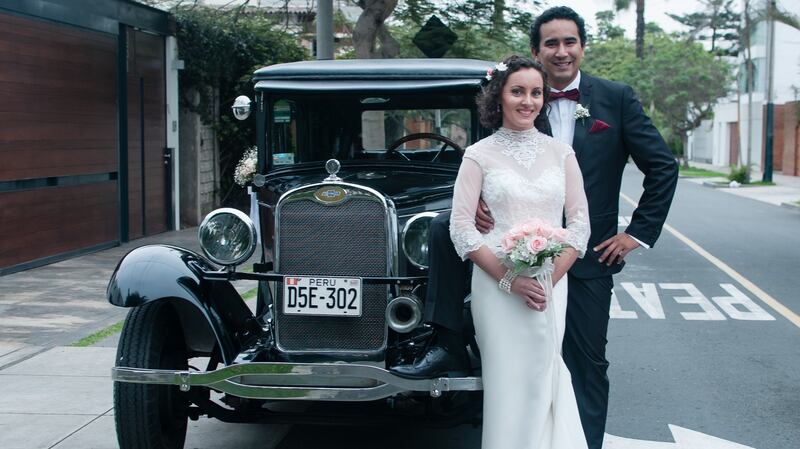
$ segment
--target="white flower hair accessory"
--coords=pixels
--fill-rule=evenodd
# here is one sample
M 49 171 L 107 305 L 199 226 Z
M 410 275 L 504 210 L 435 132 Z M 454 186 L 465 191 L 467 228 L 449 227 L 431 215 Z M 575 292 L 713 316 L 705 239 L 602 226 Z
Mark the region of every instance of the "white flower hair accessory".
M 491 81 L 493 79 L 494 73 L 495 71 L 502 72 L 507 71 L 508 67 L 505 63 L 501 62 L 496 64 L 494 64 L 496 65 L 492 68 L 487 69 L 487 72 L 485 78 L 487 81 Z
M 582 120 L 590 117 L 590 113 L 588 108 L 584 107 L 582 104 L 578 103 L 575 110 L 574 116 L 575 120 L 579 120 L 580 119 Z

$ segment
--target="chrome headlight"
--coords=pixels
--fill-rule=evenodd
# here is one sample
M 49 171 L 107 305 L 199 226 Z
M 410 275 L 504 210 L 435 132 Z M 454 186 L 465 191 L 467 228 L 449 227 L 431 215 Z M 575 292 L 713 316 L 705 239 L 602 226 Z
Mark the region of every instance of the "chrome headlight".
M 232 110 L 234 115 L 237 120 L 244 120 L 248 118 L 250 114 L 251 110 L 251 100 L 247 96 L 241 95 L 236 98 L 232 106 Z
M 420 268 L 428 269 L 428 232 L 431 220 L 438 214 L 434 212 L 424 212 L 413 216 L 406 223 L 403 229 L 401 238 L 403 250 L 408 260 L 414 265 Z
M 209 213 L 204 219 L 199 228 L 198 236 L 202 250 L 210 259 L 216 263 L 227 266 L 240 264 L 248 259 L 253 253 L 257 245 L 257 236 L 255 226 L 250 217 L 238 210 L 230 208 L 222 208 Z

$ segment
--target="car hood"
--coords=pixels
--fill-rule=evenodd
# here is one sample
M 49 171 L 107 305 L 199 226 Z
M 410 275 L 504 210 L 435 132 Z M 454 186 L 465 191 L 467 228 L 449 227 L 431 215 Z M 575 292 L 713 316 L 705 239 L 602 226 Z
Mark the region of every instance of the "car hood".
M 392 200 L 398 209 L 413 208 L 421 204 L 441 200 L 449 200 L 452 196 L 452 191 L 458 169 L 458 164 L 411 164 L 389 163 L 377 165 L 373 162 L 368 164 L 344 164 L 337 175 L 346 183 L 360 185 L 376 190 Z M 272 193 L 271 197 L 276 198 L 289 190 L 311 184 L 322 182 L 328 176 L 321 163 L 309 166 L 285 168 L 275 170 L 268 175 L 264 188 Z

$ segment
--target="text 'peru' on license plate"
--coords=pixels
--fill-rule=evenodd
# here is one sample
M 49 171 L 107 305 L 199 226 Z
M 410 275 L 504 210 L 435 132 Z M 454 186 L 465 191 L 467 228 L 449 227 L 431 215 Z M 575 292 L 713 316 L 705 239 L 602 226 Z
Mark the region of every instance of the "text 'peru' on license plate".
M 298 315 L 315 315 L 353 317 L 361 316 L 361 278 L 321 277 L 297 276 L 284 276 L 283 309 L 285 314 Z

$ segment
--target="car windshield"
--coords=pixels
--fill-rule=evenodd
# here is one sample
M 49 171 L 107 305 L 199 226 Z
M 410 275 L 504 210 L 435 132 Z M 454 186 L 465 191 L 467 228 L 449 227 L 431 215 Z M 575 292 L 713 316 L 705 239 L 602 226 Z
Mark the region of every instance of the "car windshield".
M 391 96 L 308 96 L 276 97 L 271 102 L 271 116 L 267 139 L 273 168 L 306 162 L 323 161 L 332 158 L 342 160 L 392 160 L 452 164 L 460 162 L 460 151 L 475 140 L 475 122 L 474 101 L 471 96 L 455 95 L 399 95 L 395 98 Z

